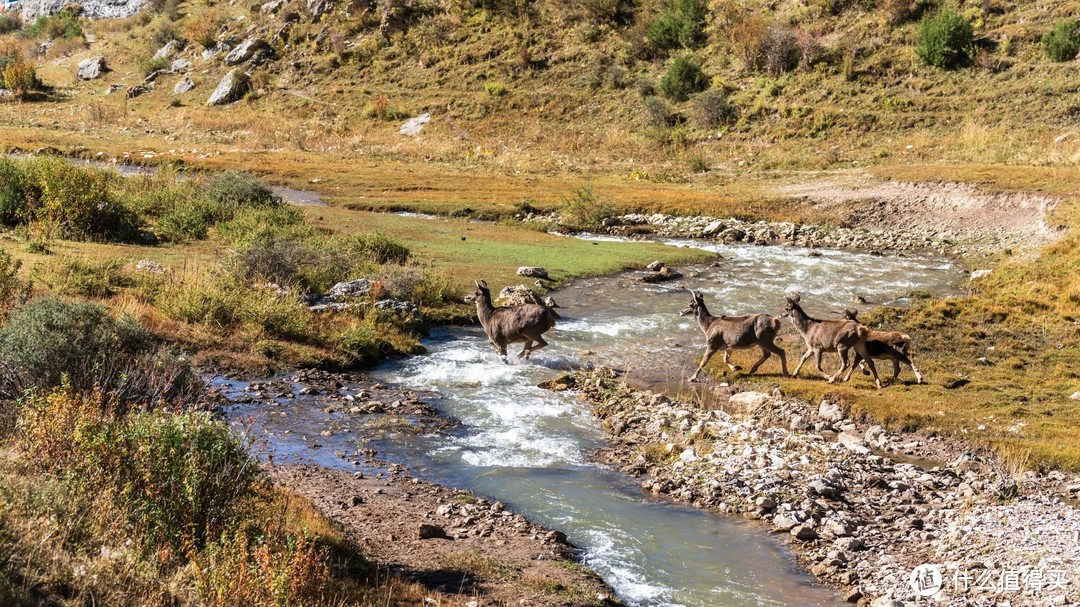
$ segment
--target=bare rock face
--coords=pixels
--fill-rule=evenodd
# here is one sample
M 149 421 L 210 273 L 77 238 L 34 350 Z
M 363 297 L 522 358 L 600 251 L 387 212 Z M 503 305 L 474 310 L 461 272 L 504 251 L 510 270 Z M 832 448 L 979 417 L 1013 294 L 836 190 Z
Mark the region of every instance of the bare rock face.
M 102 74 L 108 70 L 104 57 L 99 56 L 97 57 L 89 58 L 82 61 L 78 64 L 78 77 L 83 80 L 89 80 L 99 78 Z
M 124 18 L 134 15 L 145 5 L 146 0 L 81 0 L 79 15 L 90 19 L 101 19 Z M 24 0 L 21 5 L 21 15 L 24 23 L 29 24 L 35 21 L 38 17 L 51 15 L 71 6 L 70 0 Z
M 226 65 L 233 66 L 241 64 L 250 60 L 254 65 L 259 65 L 275 58 L 275 54 L 272 48 L 263 40 L 259 38 L 248 38 L 238 46 L 227 54 L 224 60 Z
M 242 98 L 251 88 L 250 78 L 243 72 L 234 68 L 220 82 L 206 102 L 206 106 L 224 105 L 232 103 Z

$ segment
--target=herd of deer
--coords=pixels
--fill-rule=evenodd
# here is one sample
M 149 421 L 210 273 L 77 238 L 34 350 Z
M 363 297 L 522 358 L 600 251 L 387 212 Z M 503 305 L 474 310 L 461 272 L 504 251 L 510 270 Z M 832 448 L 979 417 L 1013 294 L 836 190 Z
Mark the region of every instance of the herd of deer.
M 815 356 L 816 366 L 829 383 L 833 383 L 846 371 L 842 381 L 848 381 L 855 367 L 862 366 L 864 373 L 873 375 L 877 388 L 882 388 L 873 359 L 890 360 L 894 369 L 891 381 L 896 382 L 902 362 L 911 368 L 919 384 L 923 377 L 911 359 L 911 338 L 904 333 L 872 330 L 857 321 L 858 310 L 847 309 L 843 320 L 822 320 L 811 317 L 801 308 L 799 293 L 785 294 L 787 305 L 781 317 L 788 317 L 805 342 L 807 348 L 791 376 L 797 376 L 802 366 L 811 356 Z M 690 380 L 695 383 L 702 369 L 716 352 L 722 351 L 724 363 L 734 372 L 742 368 L 729 362 L 729 355 L 732 350 L 759 348 L 762 356 L 751 366 L 749 373 L 753 374 L 773 354 L 779 356 L 783 375 L 788 376 L 785 351 L 775 343 L 781 324 L 780 319 L 766 314 L 756 314 L 745 316 L 714 316 L 710 314 L 700 292 L 691 291 L 692 299 L 680 315 L 694 315 L 706 339 L 706 351 Z M 546 305 L 531 303 L 509 307 L 494 307 L 486 281 L 476 281 L 476 291 L 469 296 L 475 300 L 478 316 L 492 346 L 502 359 L 507 360 L 507 345 L 522 342 L 526 344 L 518 358 L 528 358 L 531 352 L 548 345 L 541 336 L 555 326 L 556 314 Z M 826 352 L 837 352 L 843 365 L 832 376 L 822 368 L 822 355 Z M 849 366 L 848 354 L 852 349 L 856 354 Z

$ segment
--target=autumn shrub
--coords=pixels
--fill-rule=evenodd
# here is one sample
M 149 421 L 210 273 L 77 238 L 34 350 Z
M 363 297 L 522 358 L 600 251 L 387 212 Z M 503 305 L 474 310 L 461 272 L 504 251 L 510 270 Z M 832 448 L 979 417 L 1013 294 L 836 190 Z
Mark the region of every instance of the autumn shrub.
M 216 43 L 219 30 L 224 22 L 224 18 L 218 9 L 213 8 L 190 15 L 184 27 L 184 33 L 188 40 L 198 44 L 205 48 L 210 48 Z
M 1049 59 L 1059 62 L 1070 61 L 1076 58 L 1080 48 L 1080 24 L 1075 20 L 1069 19 L 1058 22 L 1053 29 L 1045 33 L 1041 39 L 1042 48 Z
M 26 180 L 22 165 L 10 158 L 0 157 L 0 224 L 8 226 L 15 226 L 26 222 L 30 215 L 27 193 Z
M 61 159 L 35 159 L 30 161 L 18 161 L 23 174 L 20 191 L 23 198 L 19 214 L 23 221 L 38 221 L 65 238 L 122 241 L 136 239 L 140 233 L 141 217 L 114 196 L 113 185 L 118 176 L 103 170 L 77 166 Z
M 331 571 L 328 561 L 329 553 L 324 546 L 302 535 L 280 536 L 251 534 L 241 530 L 225 534 L 196 561 L 196 588 L 206 607 L 230 607 L 240 604 L 256 607 L 274 607 L 288 605 L 320 605 L 326 600 L 331 580 Z
M 12 15 L 4 13 L 6 14 L 0 14 L 0 35 L 8 34 L 19 30 L 21 27 L 19 20 Z
M 595 230 L 602 226 L 603 220 L 617 214 L 617 209 L 596 193 L 591 183 L 583 187 L 571 189 L 570 194 L 562 196 L 562 203 L 559 220 L 561 225 L 575 229 L 584 229 Z
M 42 15 L 37 18 L 34 23 L 24 30 L 26 35 L 33 38 L 60 39 L 70 39 L 84 36 L 76 9 L 64 9 L 50 15 Z
M 4 88 L 8 89 L 20 100 L 27 100 L 31 93 L 42 88 L 42 84 L 37 77 L 35 69 L 30 62 L 21 59 L 17 59 L 8 62 L 3 68 L 0 77 Z
M 766 60 L 767 39 L 770 33 L 769 23 L 760 14 L 753 14 L 735 22 L 728 31 L 728 45 L 733 55 L 739 59 L 747 70 L 758 70 L 763 66 Z
M 693 116 L 696 126 L 704 130 L 711 130 L 734 122 L 738 115 L 738 110 L 729 100 L 727 92 L 719 88 L 712 88 L 703 92 L 694 99 Z
M 974 37 L 972 25 L 968 21 L 951 9 L 944 9 L 936 13 L 924 16 L 920 23 L 916 38 L 916 54 L 925 64 L 942 69 L 953 69 L 969 63 L 973 55 L 973 41 Z
M 4 319 L 8 310 L 22 302 L 29 297 L 30 285 L 20 277 L 19 273 L 22 265 L 21 261 L 13 258 L 7 253 L 0 249 L 0 322 Z

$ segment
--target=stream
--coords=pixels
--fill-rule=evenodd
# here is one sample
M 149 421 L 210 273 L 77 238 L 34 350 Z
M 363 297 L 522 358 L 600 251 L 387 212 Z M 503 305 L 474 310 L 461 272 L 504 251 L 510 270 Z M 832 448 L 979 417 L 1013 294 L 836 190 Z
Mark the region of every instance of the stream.
M 956 293 L 965 273 L 951 261 L 930 257 L 899 257 L 775 246 L 733 246 L 695 241 L 667 240 L 666 244 L 704 248 L 719 254 L 715 263 L 679 269 L 687 275 L 670 286 L 640 283 L 641 273 L 571 281 L 554 294 L 562 319 L 548 336 L 551 346 L 533 353 L 532 360 L 501 364 L 479 327 L 438 328 L 425 341 L 429 354 L 387 362 L 372 373 L 376 381 L 435 394 L 427 400 L 443 415 L 462 422 L 445 433 L 390 432 L 381 438 L 358 440 L 351 431 L 319 436 L 332 417 L 301 396 L 281 402 L 276 416 L 257 404 L 232 406 L 231 416 L 255 419 L 255 431 L 270 435 L 275 460 L 312 461 L 331 468 L 357 469 L 335 453 L 374 448 L 381 459 L 407 466 L 413 476 L 464 489 L 505 502 L 511 509 L 549 528 L 565 532 L 572 543 L 582 549 L 584 563 L 602 576 L 628 605 L 816 606 L 845 604 L 836 591 L 815 584 L 811 576 L 797 568 L 783 541 L 749 522 L 645 496 L 634 478 L 591 461 L 591 454 L 608 440 L 586 404 L 570 393 L 552 393 L 535 386 L 562 370 L 593 364 L 620 368 L 639 384 L 675 392 L 687 390 L 685 383 L 703 349 L 701 332 L 692 318 L 678 316 L 690 296 L 676 284 L 702 291 L 713 315 L 783 311 L 783 292 L 797 288 L 809 314 L 832 319 L 857 296 L 872 304 L 898 303 L 912 291 L 929 291 L 937 297 Z M 782 342 L 792 369 L 803 346 L 790 338 Z M 734 352 L 733 363 L 747 365 L 757 357 L 757 352 Z M 775 356 L 758 371 L 767 377 L 780 374 Z M 312 450 L 310 441 L 318 440 L 323 448 Z M 852 382 L 869 382 L 855 373 Z

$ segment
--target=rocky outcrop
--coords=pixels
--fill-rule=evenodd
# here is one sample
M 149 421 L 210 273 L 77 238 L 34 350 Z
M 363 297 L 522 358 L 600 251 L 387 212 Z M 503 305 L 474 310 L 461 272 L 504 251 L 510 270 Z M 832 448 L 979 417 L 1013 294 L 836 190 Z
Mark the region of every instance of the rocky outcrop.
M 225 105 L 236 102 L 244 96 L 251 88 L 250 78 L 242 71 L 235 69 L 225 75 L 206 102 L 207 106 Z
M 235 66 L 249 61 L 254 65 L 261 65 L 276 58 L 276 55 L 272 48 L 263 40 L 259 38 L 248 38 L 226 55 L 224 61 L 227 66 Z
M 80 16 L 92 19 L 106 19 L 131 17 L 145 6 L 145 0 L 83 0 L 75 5 L 80 7 Z M 21 15 L 24 23 L 31 23 L 39 17 L 54 14 L 74 4 L 68 0 L 24 0 L 21 4 Z
M 194 89 L 196 85 L 189 77 L 183 77 L 175 85 L 173 89 L 173 94 L 178 95 L 186 93 Z
M 83 60 L 78 65 L 78 70 L 77 74 L 80 80 L 89 80 L 99 78 L 108 70 L 104 57 L 98 56 Z

